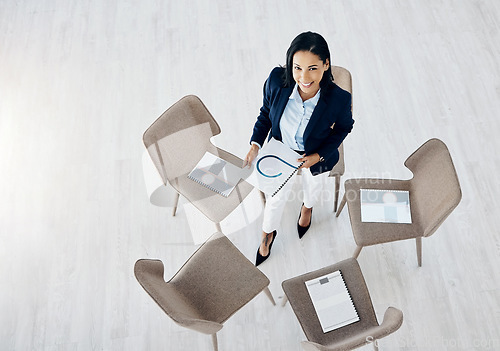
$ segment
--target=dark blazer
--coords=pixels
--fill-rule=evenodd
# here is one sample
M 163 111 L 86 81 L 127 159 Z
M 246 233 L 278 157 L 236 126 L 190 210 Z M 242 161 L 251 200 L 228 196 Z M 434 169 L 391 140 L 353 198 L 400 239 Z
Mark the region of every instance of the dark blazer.
M 338 148 L 347 135 L 352 129 L 354 123 L 351 110 L 351 94 L 334 84 L 330 84 L 327 88 L 322 88 L 319 100 L 304 132 L 304 150 L 306 155 L 317 153 L 324 158 L 325 162 L 318 162 L 309 169 L 314 175 L 329 171 L 335 166 L 339 159 Z M 294 87 L 283 87 L 283 78 L 284 68 L 277 67 L 272 70 L 264 85 L 263 97 L 263 104 L 253 130 L 252 140 L 262 146 L 267 137 L 282 141 L 282 137 L 279 125 L 284 110 Z

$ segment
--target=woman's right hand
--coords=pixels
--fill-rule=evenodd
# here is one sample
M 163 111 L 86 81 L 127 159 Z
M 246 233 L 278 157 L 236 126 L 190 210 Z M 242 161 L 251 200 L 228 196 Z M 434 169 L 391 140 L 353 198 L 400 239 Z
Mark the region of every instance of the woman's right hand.
M 248 166 L 249 169 L 253 161 L 257 156 L 259 151 L 259 149 L 258 145 L 254 144 L 252 144 L 252 145 L 244 160 L 243 164 L 243 168 Z

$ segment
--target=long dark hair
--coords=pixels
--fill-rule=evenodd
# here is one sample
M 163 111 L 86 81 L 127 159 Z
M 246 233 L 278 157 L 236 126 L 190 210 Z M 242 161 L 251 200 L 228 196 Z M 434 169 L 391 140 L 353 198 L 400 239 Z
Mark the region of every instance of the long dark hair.
M 308 51 L 318 56 L 322 61 L 325 64 L 328 59 L 330 69 L 324 72 L 320 85 L 321 88 L 327 88 L 333 81 L 333 77 L 331 71 L 331 62 L 330 53 L 327 42 L 320 34 L 308 31 L 300 34 L 291 42 L 286 54 L 286 62 L 284 76 L 283 75 L 284 86 L 288 87 L 295 84 L 292 71 L 293 67 L 293 57 L 296 52 L 301 51 Z

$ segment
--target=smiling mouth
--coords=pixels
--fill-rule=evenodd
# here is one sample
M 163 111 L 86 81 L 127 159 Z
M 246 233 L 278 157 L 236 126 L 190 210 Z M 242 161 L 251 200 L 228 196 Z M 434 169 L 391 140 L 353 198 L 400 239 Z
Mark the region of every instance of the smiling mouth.
M 301 85 L 305 88 L 309 88 L 312 84 L 312 82 L 310 83 L 305 84 L 307 83 L 302 83 L 301 81 Z

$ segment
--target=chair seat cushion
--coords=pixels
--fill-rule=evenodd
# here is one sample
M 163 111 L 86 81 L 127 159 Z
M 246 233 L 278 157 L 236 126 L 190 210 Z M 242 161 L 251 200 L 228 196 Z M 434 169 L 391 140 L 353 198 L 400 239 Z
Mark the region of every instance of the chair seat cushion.
M 190 165 L 187 159 L 184 165 L 185 173 L 173 179 L 169 179 L 169 184 L 189 201 L 208 218 L 215 223 L 219 223 L 229 215 L 245 198 L 252 190 L 253 186 L 242 179 L 227 198 L 211 190 L 187 177 L 198 161 L 193 159 Z M 208 151 L 224 160 L 240 167 L 243 163 L 243 160 L 232 154 L 224 150 L 209 144 L 206 151 Z
M 170 183 L 174 189 L 175 189 L 212 221 L 216 223 L 220 222 L 230 214 L 243 200 L 252 190 L 254 187 L 245 181 L 241 180 L 236 187 L 227 198 L 207 188 L 188 178 L 188 173 L 172 180 Z
M 342 340 L 353 338 L 361 332 L 370 328 L 378 326 L 378 324 L 369 293 L 363 276 L 358 263 L 354 258 L 350 258 L 337 263 L 284 281 L 282 284 L 283 289 L 304 332 L 308 340 L 319 344 L 326 345 L 333 343 L 337 340 Z M 307 281 L 333 272 L 337 270 L 341 270 L 344 279 L 360 318 L 360 321 L 326 333 L 323 333 L 319 320 L 317 316 L 305 283 Z
M 410 192 L 410 208 L 412 216 L 412 224 L 361 222 L 361 215 L 360 189 L 402 190 L 410 190 L 410 182 L 406 180 L 382 179 L 364 179 L 350 179 L 345 182 L 345 192 L 353 234 L 355 241 L 358 246 L 367 246 L 394 241 L 414 238 L 422 236 L 422 231 L 415 208 L 412 205 L 412 193 Z

